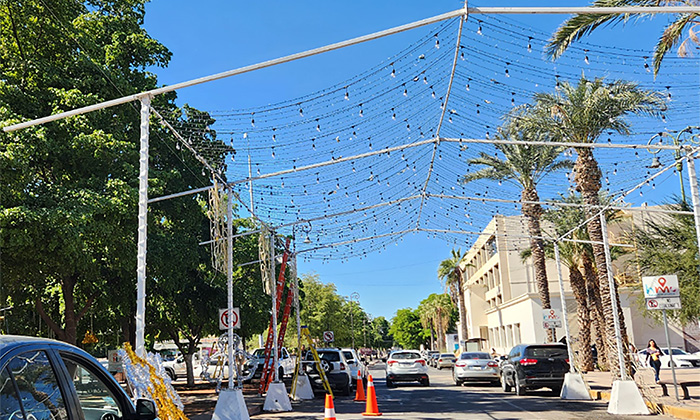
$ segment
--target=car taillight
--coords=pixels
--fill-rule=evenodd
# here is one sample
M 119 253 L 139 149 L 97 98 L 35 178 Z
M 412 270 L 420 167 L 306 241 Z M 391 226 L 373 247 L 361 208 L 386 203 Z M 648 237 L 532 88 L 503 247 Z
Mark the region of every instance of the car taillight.
M 566 363 L 569 364 L 569 359 L 567 359 L 569 358 L 565 359 Z
M 459 362 L 454 366 L 459 367 L 466 367 L 466 362 Z
M 342 371 L 346 370 L 345 364 L 342 364 L 341 362 L 340 366 L 340 370 Z
M 390 366 L 394 364 L 399 363 L 395 360 L 391 360 L 386 363 Z
M 441 357 L 439 360 L 438 358 L 438 362 L 442 362 L 442 361 Z
M 426 362 L 424 360 L 420 359 L 421 360 L 418 360 L 415 362 L 421 365 L 424 366 L 426 365 Z
M 496 367 L 499 365 L 495 362 L 491 361 L 487 363 L 487 366 L 490 367 Z
M 528 366 L 537 364 L 538 360 L 536 359 L 529 359 L 525 358 L 527 359 L 522 359 L 520 360 L 520 364 L 523 366 Z

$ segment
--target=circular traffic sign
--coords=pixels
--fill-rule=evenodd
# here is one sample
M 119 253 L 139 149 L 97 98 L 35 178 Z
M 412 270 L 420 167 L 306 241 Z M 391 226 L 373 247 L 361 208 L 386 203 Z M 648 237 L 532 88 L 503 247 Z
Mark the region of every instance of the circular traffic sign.
M 225 311 L 221 313 L 221 323 L 226 327 L 224 328 L 228 328 L 229 324 L 228 310 Z M 235 310 L 234 310 L 231 315 L 232 325 L 235 326 L 238 324 L 238 316 Z
M 333 331 L 325 331 L 323 334 L 323 340 L 327 342 L 333 342 L 334 340 L 334 335 Z

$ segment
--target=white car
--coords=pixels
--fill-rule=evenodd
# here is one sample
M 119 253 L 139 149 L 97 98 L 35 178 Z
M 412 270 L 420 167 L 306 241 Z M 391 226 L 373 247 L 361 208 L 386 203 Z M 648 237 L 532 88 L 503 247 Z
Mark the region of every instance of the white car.
M 700 355 L 696 354 L 691 354 L 677 347 L 672 347 L 673 364 L 677 367 L 700 367 Z M 671 367 L 671 359 L 668 353 L 668 348 L 661 348 L 662 354 L 660 358 L 662 367 Z M 648 366 L 646 350 L 642 350 L 638 352 L 639 360 L 642 365 Z
M 343 355 L 344 355 L 349 366 L 352 378 L 353 383 L 353 387 L 356 386 L 358 378 L 362 379 L 366 378 L 366 369 L 364 364 L 360 358 L 355 350 L 350 348 L 342 348 Z
M 179 353 L 175 359 L 163 362 L 163 367 L 168 375 L 173 381 L 179 378 L 186 378 L 187 374 L 187 370 L 184 357 Z M 192 355 L 193 373 L 195 380 L 200 376 L 202 369 L 200 357 L 200 353 L 195 353 Z
M 386 363 L 386 384 L 388 388 L 393 387 L 396 382 L 409 382 L 418 381 L 424 386 L 429 386 L 428 368 L 426 362 L 418 351 L 410 350 L 392 352 Z

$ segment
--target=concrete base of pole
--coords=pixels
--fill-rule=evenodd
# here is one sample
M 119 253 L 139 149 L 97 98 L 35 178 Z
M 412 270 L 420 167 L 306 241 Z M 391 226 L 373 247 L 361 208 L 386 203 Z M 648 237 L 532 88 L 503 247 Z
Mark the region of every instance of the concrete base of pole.
M 314 394 L 310 382 L 308 375 L 299 375 L 296 380 L 295 395 L 291 396 L 295 400 L 310 400 L 314 399 Z
M 569 400 L 591 400 L 590 394 L 581 374 L 577 373 L 566 373 L 561 392 L 561 398 Z
M 219 395 L 219 397 L 211 420 L 248 420 L 250 419 L 248 410 L 243 397 L 242 390 L 238 389 L 222 389 Z
M 283 382 L 272 382 L 269 386 L 266 396 L 263 408 L 264 411 L 271 411 L 275 412 L 286 411 L 292 411 L 292 406 L 285 386 Z
M 635 382 L 630 380 L 615 380 L 613 384 L 607 413 L 621 415 L 650 415 L 649 411 Z

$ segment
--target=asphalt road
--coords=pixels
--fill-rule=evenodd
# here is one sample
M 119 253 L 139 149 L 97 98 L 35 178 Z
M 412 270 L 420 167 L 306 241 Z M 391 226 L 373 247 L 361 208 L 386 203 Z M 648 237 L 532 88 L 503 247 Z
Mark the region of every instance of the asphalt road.
M 431 383 L 431 387 L 425 388 L 417 384 L 401 384 L 396 388 L 388 389 L 385 384 L 383 363 L 372 367 L 370 371 L 374 378 L 379 408 L 383 419 L 419 419 L 426 420 L 449 419 L 557 419 L 631 419 L 639 417 L 614 416 L 607 413 L 607 403 L 592 401 L 568 401 L 552 395 L 548 390 L 530 392 L 524 396 L 517 396 L 512 392 L 506 394 L 498 387 L 482 384 L 456 386 L 451 377 L 451 370 L 447 369 L 439 370 L 430 367 L 429 375 Z M 285 413 L 264 413 L 258 417 L 268 419 L 323 419 L 324 407 L 324 398 L 319 398 L 294 404 L 294 411 Z M 353 397 L 335 397 L 335 409 L 337 419 L 360 419 L 366 404 L 353 401 Z M 671 417 L 655 416 L 654 419 L 666 419 Z

